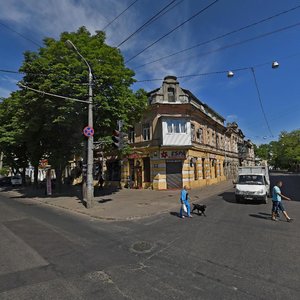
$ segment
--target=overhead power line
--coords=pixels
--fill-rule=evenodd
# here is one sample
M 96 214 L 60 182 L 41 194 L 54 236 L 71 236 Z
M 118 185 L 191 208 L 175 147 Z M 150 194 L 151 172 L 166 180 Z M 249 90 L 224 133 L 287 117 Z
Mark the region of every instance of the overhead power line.
M 254 81 L 256 88 L 257 92 L 260 105 L 261 109 L 262 112 L 267 126 L 270 133 L 273 138 L 274 136 L 271 129 L 267 118 L 266 115 L 263 105 L 260 93 L 258 86 L 258 85 L 254 69 L 255 68 L 251 67 L 251 71 L 253 75 Z
M 39 77 L 48 77 L 50 74 L 34 73 L 26 72 L 11 70 L 4 69 L 0 69 L 0 73 L 5 73 L 21 75 L 29 75 Z M 58 79 L 65 79 L 65 80 L 69 79 L 73 79 L 73 82 L 68 82 L 69 85 L 82 85 L 80 86 L 89 84 L 86 82 L 74 82 L 74 80 L 80 80 L 77 76 L 73 75 L 55 75 L 51 74 L 52 77 L 54 77 Z
M 229 68 L 225 70 L 215 71 L 203 73 L 193 74 L 181 75 L 175 76 L 179 79 L 183 78 L 196 77 L 214 75 L 223 74 L 227 74 L 229 69 L 230 70 L 234 73 L 251 69 L 251 67 L 256 68 L 254 69 L 264 66 L 269 65 L 273 62 L 271 61 L 270 61 L 262 63 L 256 65 L 237 68 Z M 21 74 L 26 74 L 34 76 L 41 76 L 46 77 L 50 74 L 32 73 L 24 72 L 12 70 L 4 69 L 0 69 L 0 73 L 9 73 L 23 75 Z M 161 81 L 165 78 L 149 78 L 151 79 L 136 80 L 137 83 L 148 82 L 157 81 Z M 279 57 L 276 58 L 281 61 L 285 59 L 286 59 L 300 55 L 300 51 L 295 53 L 294 53 L 287 56 Z M 72 75 L 57 75 L 54 77 L 61 78 L 67 77 L 70 78 L 74 78 L 78 76 Z M 97 80 L 94 81 L 97 82 Z
M 22 72 L 12 70 L 0 69 L 0 72 L 2 73 L 6 73 L 21 74 L 25 74 Z
M 183 22 L 161 37 L 136 54 L 126 61 L 125 63 L 127 63 L 131 61 L 142 53 L 144 52 L 163 39 L 168 36 L 176 30 L 181 27 L 188 22 L 199 15 L 218 2 L 220 0 L 215 0 L 204 8 L 199 11 Z
M 258 64 L 251 66 L 242 67 L 238 68 L 229 68 L 226 70 L 215 71 L 203 73 L 193 74 L 181 75 L 175 76 L 179 79 L 187 78 L 192 77 L 197 77 L 222 74 L 227 74 L 228 72 L 228 70 L 230 70 L 235 73 L 237 72 L 249 70 L 252 68 L 259 68 L 264 66 L 269 65 L 273 62 L 271 61 L 267 61 L 269 62 L 266 62 Z M 136 83 L 149 82 L 158 81 L 162 81 L 165 79 L 163 78 L 154 78 L 150 79 L 136 80 Z M 281 61 L 292 57 L 300 55 L 300 52 L 298 52 L 287 56 L 281 57 L 276 58 Z
M 101 30 L 103 31 L 114 22 L 129 9 L 131 8 L 129 7 L 131 7 L 139 0 L 136 0 L 134 1 L 125 9 L 111 21 Z
M 24 39 L 34 44 L 39 47 L 42 47 L 39 43 L 30 38 L 26 37 L 26 36 L 10 27 L 5 24 L 1 22 L 0 21 L 0 25 L 11 31 L 15 33 Z
M 67 100 L 76 101 L 74 102 L 79 102 L 87 104 L 92 103 L 89 101 L 83 100 L 67 97 L 50 93 L 43 91 L 32 88 L 22 84 L 22 83 L 19 82 L 18 85 L 23 88 L 26 89 L 30 90 L 43 95 L 47 95 L 50 96 Z
M 165 6 L 154 15 L 142 25 L 135 31 L 131 34 L 125 39 L 120 43 L 117 45 L 117 49 L 118 48 L 126 42 L 136 34 L 141 31 L 153 22 L 157 20 L 160 17 L 175 7 L 183 1 L 183 0 L 179 2 L 169 9 L 170 10 L 164 11 L 175 2 L 178 0 L 173 0 Z
M 233 34 L 263 23 L 280 16 L 284 14 L 288 13 L 299 8 L 300 8 L 300 5 L 297 6 L 292 8 L 288 10 L 286 10 L 271 16 L 247 25 L 235 30 L 226 33 L 206 41 L 197 44 L 181 50 L 165 56 L 159 58 L 154 60 L 135 67 L 135 69 L 138 69 L 150 64 L 152 64 L 163 60 L 174 56 L 191 50 L 204 45 L 215 41 Z
M 273 34 L 277 33 L 296 27 L 300 25 L 300 22 L 293 24 L 273 31 L 262 34 L 255 37 L 251 38 L 241 41 L 228 45 L 221 47 L 205 52 L 183 58 L 180 60 L 176 60 L 176 64 L 178 64 L 184 62 L 188 60 L 191 61 L 192 59 L 207 55 L 220 51 L 227 49 L 244 44 L 245 43 L 249 42 L 266 37 Z

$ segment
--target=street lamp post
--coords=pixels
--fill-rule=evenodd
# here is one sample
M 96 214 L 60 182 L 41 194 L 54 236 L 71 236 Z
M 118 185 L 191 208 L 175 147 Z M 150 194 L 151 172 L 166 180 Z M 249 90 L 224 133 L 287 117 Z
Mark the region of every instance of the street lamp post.
M 86 201 L 86 207 L 89 208 L 93 207 L 94 201 L 94 196 L 93 173 L 93 135 L 91 135 L 86 138 L 88 138 L 87 151 L 87 166 L 86 187 L 86 191 L 85 195 Z M 73 43 L 69 40 L 67 40 L 66 45 L 73 50 L 75 50 L 78 55 L 80 56 L 87 66 L 89 71 L 88 80 L 89 85 L 88 102 L 88 126 L 93 129 L 93 108 L 92 104 L 93 100 L 92 80 L 93 78 L 91 68 L 88 62 L 87 61 L 81 54 Z

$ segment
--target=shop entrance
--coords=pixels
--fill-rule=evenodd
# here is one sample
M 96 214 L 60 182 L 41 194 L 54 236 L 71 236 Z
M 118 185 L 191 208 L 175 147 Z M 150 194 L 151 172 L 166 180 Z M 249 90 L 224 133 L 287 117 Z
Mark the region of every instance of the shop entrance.
M 142 168 L 140 164 L 140 161 L 137 161 L 136 163 L 135 170 L 136 184 L 136 188 L 141 189 L 142 187 Z
M 169 161 L 166 161 L 166 173 L 167 189 L 173 189 L 182 188 L 182 161 L 180 160 L 173 160 Z

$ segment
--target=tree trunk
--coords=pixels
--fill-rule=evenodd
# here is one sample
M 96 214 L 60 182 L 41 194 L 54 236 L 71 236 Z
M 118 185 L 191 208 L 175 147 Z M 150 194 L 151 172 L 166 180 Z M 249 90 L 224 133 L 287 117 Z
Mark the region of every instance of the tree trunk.
M 62 171 L 61 167 L 57 167 L 55 168 L 56 180 L 56 187 L 58 191 L 61 191 L 62 189 Z
M 38 185 L 38 173 L 39 169 L 38 171 L 39 164 L 38 163 L 33 165 L 34 167 L 34 185 L 37 189 Z
M 26 180 L 25 176 L 26 172 L 26 168 L 24 165 L 22 168 L 22 180 L 24 185 L 26 185 Z

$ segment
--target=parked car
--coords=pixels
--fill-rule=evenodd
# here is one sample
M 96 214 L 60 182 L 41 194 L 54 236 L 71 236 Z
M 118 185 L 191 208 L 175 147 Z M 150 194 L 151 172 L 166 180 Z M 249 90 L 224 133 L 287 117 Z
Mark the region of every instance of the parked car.
M 15 175 L 11 177 L 11 182 L 12 186 L 18 186 L 22 185 L 22 176 L 19 174 Z
M 1 177 L 0 180 L 0 186 L 7 186 L 11 185 L 11 177 L 7 176 L 3 177 Z

